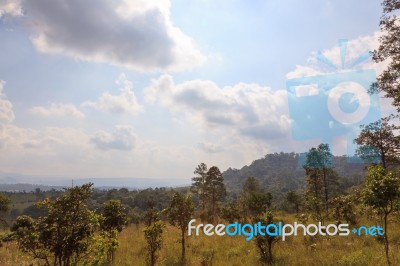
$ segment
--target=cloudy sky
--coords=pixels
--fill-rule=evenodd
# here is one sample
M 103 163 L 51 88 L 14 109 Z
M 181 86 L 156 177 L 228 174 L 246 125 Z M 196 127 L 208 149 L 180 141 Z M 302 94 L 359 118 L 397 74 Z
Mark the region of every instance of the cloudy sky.
M 322 73 L 328 69 L 316 59 L 318 51 L 335 64 L 340 65 L 339 39 L 349 39 L 346 60 L 353 61 L 361 54 L 377 47 L 381 12 L 380 1 L 348 0 L 256 0 L 252 1 L 236 0 L 114 0 L 0 0 L 0 172 L 53 177 L 128 177 L 189 179 L 199 162 L 219 166 L 222 171 L 230 167 L 239 168 L 270 152 L 291 151 L 301 152 L 319 143 L 320 139 L 301 141 L 293 139 L 286 89 L 286 79 Z M 374 68 L 379 72 L 380 67 L 367 60 L 359 68 Z

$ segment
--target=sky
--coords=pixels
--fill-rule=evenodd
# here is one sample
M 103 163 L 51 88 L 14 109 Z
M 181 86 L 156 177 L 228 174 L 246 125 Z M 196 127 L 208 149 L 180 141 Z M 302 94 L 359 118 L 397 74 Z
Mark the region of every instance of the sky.
M 36 176 L 80 178 L 95 177 L 128 177 L 190 180 L 197 164 L 217 165 L 222 171 L 230 167 L 239 168 L 271 152 L 302 152 L 320 143 L 322 139 L 298 140 L 293 136 L 291 115 L 288 106 L 287 79 L 316 75 L 334 71 L 317 59 L 318 51 L 337 66 L 341 64 L 338 40 L 347 39 L 346 68 L 363 53 L 379 46 L 379 22 L 382 12 L 380 1 L 366 0 L 256 0 L 252 1 L 236 0 L 113 0 L 0 0 L 0 172 Z M 386 64 L 376 64 L 367 58 L 357 69 L 374 69 L 378 75 Z M 381 114 L 391 113 L 390 102 L 380 99 Z M 340 139 L 332 147 L 334 154 L 343 154 L 343 143 Z

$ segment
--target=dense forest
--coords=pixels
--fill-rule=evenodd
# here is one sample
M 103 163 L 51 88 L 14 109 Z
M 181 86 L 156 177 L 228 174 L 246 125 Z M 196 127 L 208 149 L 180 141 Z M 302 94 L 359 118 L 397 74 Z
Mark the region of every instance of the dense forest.
M 235 193 L 240 191 L 247 177 L 252 176 L 256 177 L 264 189 L 277 196 L 282 195 L 293 190 L 304 190 L 306 183 L 304 179 L 305 171 L 299 160 L 300 154 L 292 153 L 276 153 L 264 155 L 265 157 L 254 161 L 249 166 L 245 166 L 239 170 L 230 168 L 223 173 L 224 178 L 228 191 Z M 347 156 L 333 156 L 333 167 L 340 177 L 340 181 L 343 190 L 361 184 L 365 175 L 366 165 L 361 163 L 356 164 L 351 162 Z
M 238 198 L 248 177 L 254 177 L 259 184 L 261 189 L 272 194 L 272 206 L 277 209 L 286 209 L 290 208 L 285 198 L 288 192 L 295 191 L 301 194 L 306 190 L 305 170 L 299 163 L 298 159 L 299 155 L 294 153 L 276 153 L 274 154 L 268 154 L 263 158 L 256 160 L 248 166 L 245 166 L 239 170 L 230 168 L 222 173 L 227 193 L 226 202 Z M 140 218 L 147 208 L 148 202 L 153 202 L 156 209 L 160 211 L 166 208 L 174 193 L 179 192 L 185 194 L 190 192 L 190 187 L 181 187 L 177 188 L 165 187 L 151 188 L 140 190 L 134 190 L 126 188 L 116 188 L 107 190 L 95 189 L 87 205 L 92 209 L 97 209 L 108 200 L 115 199 L 120 200 L 129 219 L 132 223 L 140 222 Z M 46 198 L 55 199 L 64 193 L 62 187 L 43 190 L 39 187 L 32 191 L 26 191 L 2 192 L 10 198 L 12 203 L 8 212 L 3 214 L 3 218 L 8 224 L 12 224 L 19 215 L 28 215 L 36 218 L 43 214 L 42 210 L 34 205 L 35 203 Z M 351 188 L 362 184 L 366 169 L 366 164 L 353 164 L 348 162 L 347 157 L 343 156 L 340 157 L 334 156 L 333 159 L 334 170 L 338 173 L 341 192 Z M 18 188 L 18 185 L 14 185 L 13 189 Z M 196 202 L 198 198 L 194 196 Z

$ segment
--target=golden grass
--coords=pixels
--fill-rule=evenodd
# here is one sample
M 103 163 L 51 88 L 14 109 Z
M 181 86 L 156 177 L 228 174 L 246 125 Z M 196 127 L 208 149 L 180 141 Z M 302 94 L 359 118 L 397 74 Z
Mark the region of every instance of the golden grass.
M 274 246 L 275 265 L 341 265 L 345 266 L 358 265 L 386 265 L 383 243 L 379 242 L 376 237 L 368 236 L 359 237 L 351 234 L 347 236 L 319 237 L 313 239 L 308 237 L 300 236 L 289 237 L 285 242 L 280 241 Z M 254 241 L 246 241 L 244 237 L 214 236 L 209 237 L 202 235 L 188 237 L 186 265 L 211 265 L 215 266 L 222 265 L 259 265 L 258 254 Z M 120 234 L 120 246 L 116 253 L 115 265 L 145 265 L 146 251 L 146 244 L 143 234 L 143 226 L 129 226 Z M 163 247 L 159 255 L 158 265 L 179 265 L 181 252 L 179 238 L 180 234 L 178 229 L 166 224 Z M 400 265 L 400 231 L 397 223 L 390 223 L 390 252 L 392 265 Z M 293 216 L 288 215 L 280 217 L 288 223 L 295 221 Z M 377 224 L 370 221 L 360 224 L 368 226 Z
M 361 237 L 355 236 L 352 233 L 348 236 L 318 237 L 313 239 L 300 236 L 290 237 L 284 242 L 280 241 L 274 246 L 275 265 L 301 265 L 305 266 L 312 265 L 350 265 L 386 265 L 383 244 L 374 237 L 368 236 Z M 209 237 L 202 235 L 188 237 L 186 265 L 211 265 L 215 266 L 222 265 L 259 265 L 258 254 L 254 241 L 246 241 L 244 237 L 214 236 Z M 131 225 L 122 231 L 119 237 L 119 247 L 115 255 L 114 266 L 138 266 L 145 265 L 146 253 L 146 244 L 143 232 L 144 226 Z M 180 264 L 181 245 L 179 241 L 180 233 L 178 229 L 167 224 L 165 226 L 163 248 L 159 254 L 158 265 L 174 266 Z M 23 266 L 31 264 L 30 258 L 18 251 L 15 243 L 9 243 L 0 248 L 0 266 L 14 265 Z M 391 221 L 389 231 L 391 261 L 393 265 L 400 265 L 400 235 L 399 222 Z M 288 223 L 294 222 L 294 216 L 282 214 L 276 217 Z M 366 225 L 377 225 L 372 221 L 363 220 L 359 224 Z

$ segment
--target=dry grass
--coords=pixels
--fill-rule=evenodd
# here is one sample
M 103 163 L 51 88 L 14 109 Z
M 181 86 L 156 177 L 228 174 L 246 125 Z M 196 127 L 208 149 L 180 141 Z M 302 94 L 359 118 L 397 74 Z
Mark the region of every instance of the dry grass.
M 343 238 L 339 236 L 331 237 L 306 238 L 302 236 L 290 237 L 284 242 L 280 241 L 274 247 L 275 265 L 375 265 L 386 265 L 384 254 L 383 244 L 375 238 L 370 236 L 359 237 L 352 234 Z M 244 237 L 215 236 L 207 237 L 203 235 L 189 237 L 187 243 L 187 256 L 186 265 L 211 265 L 215 266 L 222 265 L 259 265 L 257 250 L 254 241 L 246 241 Z M 144 237 L 142 225 L 138 227 L 131 225 L 121 232 L 119 238 L 120 244 L 116 253 L 114 265 L 121 266 L 138 266 L 145 265 L 146 251 L 146 243 Z M 179 230 L 169 225 L 165 227 L 163 247 L 159 255 L 158 264 L 167 266 L 180 265 L 180 255 Z M 15 243 L 9 243 L 0 248 L 0 265 L 12 265 L 25 266 L 31 263 L 30 259 L 17 250 Z M 399 221 L 390 223 L 391 259 L 393 265 L 400 265 L 400 238 Z M 280 219 L 290 223 L 294 221 L 294 217 L 289 215 L 281 215 Z M 372 221 L 364 221 L 359 222 L 364 225 L 374 225 Z

